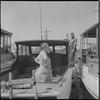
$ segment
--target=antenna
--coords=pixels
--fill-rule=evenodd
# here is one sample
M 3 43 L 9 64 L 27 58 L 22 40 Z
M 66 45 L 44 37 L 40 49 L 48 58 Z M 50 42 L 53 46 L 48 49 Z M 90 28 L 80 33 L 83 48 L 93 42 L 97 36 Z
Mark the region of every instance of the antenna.
M 48 32 L 53 32 L 51 31 L 47 31 L 47 27 L 46 26 L 46 31 L 41 31 L 45 33 L 44 35 L 44 39 L 47 40 L 48 38 Z
M 42 24 L 41 13 L 41 2 L 39 3 L 40 13 L 40 28 L 41 40 L 43 39 L 42 34 Z

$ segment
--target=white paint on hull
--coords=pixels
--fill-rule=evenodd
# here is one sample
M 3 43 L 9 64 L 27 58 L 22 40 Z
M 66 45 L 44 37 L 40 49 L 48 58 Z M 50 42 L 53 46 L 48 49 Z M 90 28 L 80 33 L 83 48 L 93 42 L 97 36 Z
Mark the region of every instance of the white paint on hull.
M 69 68 L 66 72 L 64 76 L 62 77 L 66 79 L 65 83 L 64 81 L 60 81 L 57 83 L 53 83 L 55 84 L 52 83 L 47 84 L 49 83 L 37 83 L 37 91 L 39 92 L 38 95 L 40 97 L 57 97 L 58 100 L 59 98 L 62 99 L 69 99 L 71 91 L 72 77 L 72 69 Z M 26 98 L 33 97 L 36 95 L 34 94 L 35 90 L 33 89 L 34 87 L 33 85 L 33 88 L 31 89 L 14 89 L 13 92 L 14 93 L 13 97 L 16 98 Z M 1 93 L 1 97 L 4 98 L 9 98 L 9 91 L 8 91 L 4 93 Z M 61 88 L 59 83 L 62 83 L 63 84 Z M 52 88 L 52 90 L 47 90 L 47 88 Z
M 64 84 L 64 86 L 60 93 L 59 94 L 58 100 L 59 99 L 69 99 L 71 91 L 72 81 L 72 72 L 71 72 L 68 77 L 66 84 Z
M 83 82 L 87 89 L 94 98 L 98 99 L 99 97 L 99 79 L 96 77 L 88 73 L 88 67 L 83 65 L 82 79 Z

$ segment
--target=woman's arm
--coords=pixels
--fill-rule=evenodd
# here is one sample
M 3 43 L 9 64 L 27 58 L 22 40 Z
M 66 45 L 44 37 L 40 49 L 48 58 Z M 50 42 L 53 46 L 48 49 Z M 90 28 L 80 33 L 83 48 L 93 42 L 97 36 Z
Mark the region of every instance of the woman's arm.
M 40 54 L 35 58 L 35 62 L 39 64 L 40 64 L 40 63 L 39 59 L 41 55 L 41 51 Z

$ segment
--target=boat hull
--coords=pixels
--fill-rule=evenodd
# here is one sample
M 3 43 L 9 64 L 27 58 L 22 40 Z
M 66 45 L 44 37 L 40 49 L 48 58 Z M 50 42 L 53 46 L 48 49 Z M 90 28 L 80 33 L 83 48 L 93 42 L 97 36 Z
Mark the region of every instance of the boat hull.
M 58 82 L 50 83 L 37 83 L 36 88 L 37 86 L 38 96 L 40 98 L 49 98 L 47 97 L 51 98 L 64 99 L 69 99 L 71 91 L 72 79 L 72 69 L 70 68 L 68 68 L 63 76 Z M 13 89 L 13 98 L 33 98 L 35 97 L 35 93 L 34 86 L 30 89 Z M 9 98 L 9 89 L 7 92 L 3 93 L 1 93 L 1 98 Z M 50 88 L 52 89 L 49 89 Z
M 71 93 L 72 83 L 72 69 L 71 69 L 68 76 L 64 76 L 67 77 L 67 80 L 64 86 L 63 87 L 63 88 L 59 94 L 58 99 L 69 99 Z
M 82 79 L 81 77 L 83 84 L 84 82 L 84 84 L 86 88 L 92 96 L 96 99 L 100 98 L 99 97 L 99 79 L 98 78 L 94 76 L 89 73 L 88 72 L 88 67 L 84 65 L 83 66 L 82 75 Z

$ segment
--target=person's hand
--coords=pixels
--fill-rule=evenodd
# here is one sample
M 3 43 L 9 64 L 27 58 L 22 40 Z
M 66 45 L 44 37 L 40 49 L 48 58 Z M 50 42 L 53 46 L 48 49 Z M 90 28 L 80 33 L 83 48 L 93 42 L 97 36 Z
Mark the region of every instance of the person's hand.
M 45 65 L 44 63 L 44 67 L 47 67 L 46 63 Z

